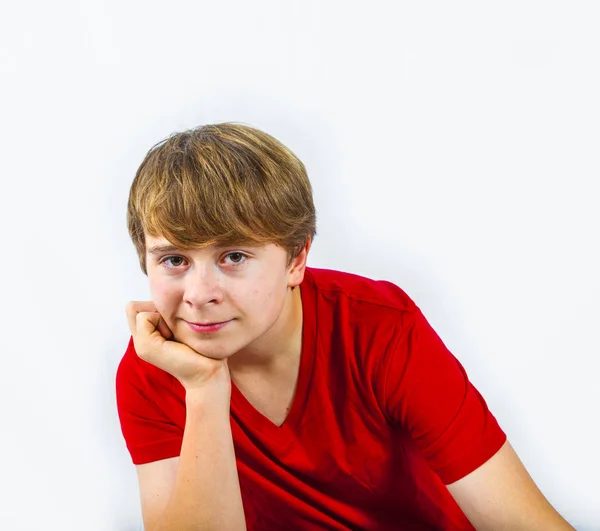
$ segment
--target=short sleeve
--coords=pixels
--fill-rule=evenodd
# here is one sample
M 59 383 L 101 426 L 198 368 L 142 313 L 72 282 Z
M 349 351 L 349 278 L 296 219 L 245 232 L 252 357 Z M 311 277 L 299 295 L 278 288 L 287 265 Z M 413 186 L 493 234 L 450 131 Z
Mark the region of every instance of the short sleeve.
M 388 352 L 384 362 L 384 410 L 393 423 L 405 429 L 421 454 L 445 484 L 449 484 L 465 476 L 483 464 L 499 450 L 506 440 L 506 436 L 481 395 L 469 380 L 465 369 L 448 349 L 416 306 L 405 318 L 395 346 Z
M 183 428 L 172 413 L 182 407 L 175 396 L 156 378 L 152 379 L 152 372 L 146 373 L 149 367 L 164 374 L 168 375 L 140 359 L 135 352 L 132 339 L 130 341 L 127 350 L 118 367 L 116 377 L 116 395 L 117 407 L 122 433 L 133 463 L 137 465 L 177 456 L 180 454 L 183 432 Z M 173 407 L 166 408 L 169 398 Z M 184 418 L 184 411 L 178 415 L 179 419 Z M 165 382 L 170 381 L 163 377 Z

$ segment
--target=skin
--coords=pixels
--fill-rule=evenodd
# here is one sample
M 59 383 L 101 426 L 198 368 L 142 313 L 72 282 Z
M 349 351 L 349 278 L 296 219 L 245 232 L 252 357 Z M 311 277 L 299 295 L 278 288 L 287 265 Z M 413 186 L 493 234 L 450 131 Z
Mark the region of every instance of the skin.
M 554 509 L 536 485 L 508 440 L 499 451 L 485 463 L 468 475 L 447 487 L 467 517 L 478 531 L 575 531 L 573 527 Z
M 157 327 L 164 338 L 173 339 L 205 357 L 216 360 L 227 360 L 231 371 L 272 371 L 299 357 L 301 348 L 302 310 L 299 285 L 303 281 L 310 241 L 288 267 L 288 251 L 273 243 L 260 246 L 216 247 L 186 251 L 175 249 L 165 238 L 146 236 L 146 260 L 152 303 L 135 303 L 138 311 L 154 313 L 153 319 L 158 318 Z M 227 322 L 224 327 L 214 332 L 199 332 L 192 329 L 187 323 L 210 323 Z
M 248 374 L 254 388 L 266 387 L 258 374 L 270 374 L 271 381 L 294 380 L 301 349 L 302 309 L 299 287 L 304 276 L 310 241 L 288 268 L 286 250 L 274 244 L 252 247 L 212 247 L 190 251 L 159 249 L 170 244 L 166 239 L 147 236 L 147 265 L 152 301 L 130 303 L 126 309 L 136 351 L 140 357 L 178 378 L 188 392 L 216 389 L 227 399 L 231 374 Z M 531 530 L 558 531 L 573 529 L 553 508 L 538 489 L 510 444 L 506 442 L 502 449 L 482 466 L 447 488 L 478 531 L 487 530 L 527 531 Z M 215 332 L 203 333 L 192 330 L 186 322 L 199 323 L 227 322 L 226 326 Z

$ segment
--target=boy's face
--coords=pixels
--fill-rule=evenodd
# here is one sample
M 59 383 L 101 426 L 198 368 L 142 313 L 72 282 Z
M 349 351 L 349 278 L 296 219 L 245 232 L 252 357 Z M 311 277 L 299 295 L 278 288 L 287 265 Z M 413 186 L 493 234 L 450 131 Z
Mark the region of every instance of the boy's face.
M 290 323 L 283 322 L 290 319 L 292 300 L 290 287 L 300 284 L 304 275 L 307 247 L 289 268 L 287 266 L 287 251 L 278 245 L 211 247 L 189 251 L 177 250 L 165 239 L 146 235 L 146 250 L 147 270 L 153 302 L 174 335 L 174 339 L 211 358 L 223 359 L 250 346 L 264 343 L 264 338 L 290 328 Z

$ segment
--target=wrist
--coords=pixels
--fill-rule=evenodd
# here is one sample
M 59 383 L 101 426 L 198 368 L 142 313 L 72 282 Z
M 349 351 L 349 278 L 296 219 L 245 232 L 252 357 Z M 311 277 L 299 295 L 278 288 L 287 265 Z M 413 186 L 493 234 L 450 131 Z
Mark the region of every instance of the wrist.
M 200 406 L 206 404 L 216 405 L 220 404 L 229 406 L 231 390 L 230 382 L 214 381 L 210 380 L 194 386 L 184 386 L 186 391 L 185 400 L 187 406 Z

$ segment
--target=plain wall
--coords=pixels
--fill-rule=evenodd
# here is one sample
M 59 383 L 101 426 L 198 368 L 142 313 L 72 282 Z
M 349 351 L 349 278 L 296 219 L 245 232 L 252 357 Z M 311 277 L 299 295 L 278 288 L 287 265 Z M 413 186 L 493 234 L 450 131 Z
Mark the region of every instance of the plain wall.
M 1 530 L 132 531 L 142 526 L 136 475 L 119 428 L 113 378 L 129 337 L 124 308 L 127 301 L 149 299 L 147 284 L 126 231 L 125 210 L 129 185 L 147 149 L 173 132 L 206 123 L 238 121 L 263 129 L 282 141 L 304 161 L 313 184 L 318 214 L 318 233 L 308 265 L 345 270 L 397 283 L 414 299 L 481 391 L 527 468 L 550 502 L 579 530 L 600 530 L 599 325 L 599 273 L 600 9 L 594 1 L 419 2 L 265 1 L 31 1 L 3 3 L 0 12 L 0 222 L 2 227 L 0 411 L 2 415 L 0 493 Z

